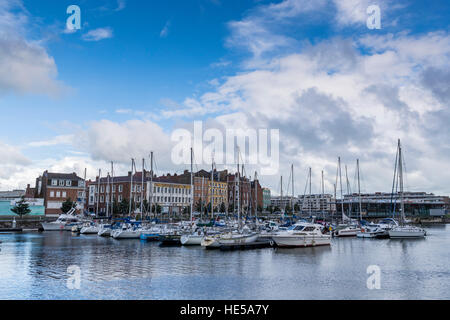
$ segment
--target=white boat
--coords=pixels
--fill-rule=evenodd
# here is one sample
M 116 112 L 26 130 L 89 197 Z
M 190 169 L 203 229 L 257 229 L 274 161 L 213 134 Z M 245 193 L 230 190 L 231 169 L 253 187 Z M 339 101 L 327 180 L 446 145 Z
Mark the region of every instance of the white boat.
M 322 231 L 323 226 L 319 224 L 315 224 L 306 222 L 299 222 L 288 228 L 288 230 L 279 232 L 271 237 L 278 247 L 310 247 L 326 245 L 331 245 L 331 234 L 323 234 Z
M 186 234 L 181 236 L 180 241 L 182 245 L 201 245 L 201 243 L 203 239 L 205 236 L 203 232 L 202 231 L 198 231 L 190 234 Z
M 392 238 L 422 238 L 426 236 L 426 231 L 420 227 L 405 225 L 406 219 L 404 199 L 403 178 L 403 166 L 402 149 L 400 140 L 399 138 L 398 143 L 397 155 L 398 165 L 396 162 L 396 169 L 399 168 L 394 172 L 398 172 L 398 178 L 396 182 L 396 174 L 394 177 L 394 181 L 393 186 L 397 182 L 400 186 L 400 214 L 401 212 L 400 221 L 400 225 L 393 228 L 389 231 L 389 237 Z
M 207 249 L 215 249 L 220 248 L 219 237 L 219 236 L 215 235 L 217 236 L 206 236 L 202 239 L 201 244 L 201 246 Z
M 426 236 L 426 231 L 420 227 L 412 226 L 404 225 L 406 226 L 400 226 L 396 227 L 391 230 L 388 231 L 390 239 L 391 238 L 398 238 L 396 239 L 403 238 L 422 238 Z
M 125 226 L 120 229 L 119 229 L 112 231 L 111 236 L 115 239 L 139 239 L 141 235 L 142 231 L 141 229 L 130 226 Z
M 361 227 L 360 231 L 355 235 L 359 238 L 388 238 L 389 236 L 388 231 L 380 227 L 380 225 L 375 224 L 372 224 Z
M 110 224 L 101 224 L 100 226 L 97 234 L 98 236 L 107 237 L 111 236 L 112 228 Z
M 335 231 L 334 234 L 337 237 L 353 237 L 357 235 L 357 233 L 361 231 L 361 228 L 355 225 L 346 225 L 348 226 L 343 226 Z
M 252 243 L 257 241 L 259 234 L 255 232 L 250 232 L 252 233 L 226 233 L 221 235 L 218 239 L 219 244 L 222 245 L 230 245 L 247 244 Z
M 45 232 L 46 231 L 55 231 L 66 230 L 66 226 L 67 224 L 78 223 L 82 221 L 82 219 L 78 216 L 74 215 L 75 210 L 74 208 L 69 211 L 69 212 L 65 214 L 61 214 L 57 219 L 56 221 L 48 222 L 42 222 L 41 224 Z M 70 226 L 69 231 L 70 231 L 72 226 Z
M 93 234 L 98 234 L 99 230 L 99 226 L 94 223 L 87 223 L 81 228 L 80 233 L 81 234 L 86 234 L 84 235 Z

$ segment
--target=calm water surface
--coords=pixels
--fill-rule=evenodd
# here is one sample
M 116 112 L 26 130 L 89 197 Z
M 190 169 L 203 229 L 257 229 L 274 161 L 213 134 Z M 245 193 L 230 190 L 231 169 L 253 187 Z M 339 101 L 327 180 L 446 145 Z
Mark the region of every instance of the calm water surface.
M 333 239 L 331 247 L 288 249 L 263 249 L 227 252 L 205 250 L 200 247 L 161 247 L 156 243 L 148 243 L 137 240 L 117 240 L 95 236 L 74 236 L 69 232 L 56 232 L 13 234 L 0 234 L 0 299 L 450 299 L 450 225 L 428 227 L 428 236 L 422 240 L 380 240 L 349 238 Z M 381 290 L 367 290 L 366 280 L 369 276 L 366 272 L 368 265 L 378 265 L 381 269 Z M 77 265 L 81 270 L 81 288 L 73 290 L 67 288 L 67 267 Z

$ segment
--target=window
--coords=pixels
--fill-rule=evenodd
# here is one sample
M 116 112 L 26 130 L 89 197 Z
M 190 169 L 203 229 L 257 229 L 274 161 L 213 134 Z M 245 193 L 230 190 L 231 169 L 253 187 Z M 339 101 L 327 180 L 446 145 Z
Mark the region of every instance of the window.
M 67 193 L 66 192 L 62 192 L 62 197 L 65 198 L 67 197 Z
M 139 186 L 137 186 L 137 192 L 140 192 L 141 191 L 141 187 Z
M 102 196 L 104 195 L 100 196 L 100 202 L 103 203 L 104 201 L 104 196 Z
M 115 193 L 116 191 L 116 187 L 114 184 L 112 187 L 112 192 Z
M 72 185 L 72 181 L 70 180 L 66 180 L 66 186 L 69 187 Z
M 61 195 L 60 191 L 57 191 L 56 193 L 56 197 L 58 197 L 58 199 Z
M 122 195 L 119 195 L 118 198 L 118 202 L 121 202 L 122 200 Z
M 119 185 L 119 192 L 122 192 L 123 190 L 123 185 Z
M 100 188 L 100 192 L 103 193 L 104 193 L 104 188 L 103 184 Z
M 57 180 L 56 179 L 52 179 L 51 182 L 52 186 L 57 186 Z
M 50 197 L 54 197 L 55 195 L 54 191 L 51 191 L 50 193 Z

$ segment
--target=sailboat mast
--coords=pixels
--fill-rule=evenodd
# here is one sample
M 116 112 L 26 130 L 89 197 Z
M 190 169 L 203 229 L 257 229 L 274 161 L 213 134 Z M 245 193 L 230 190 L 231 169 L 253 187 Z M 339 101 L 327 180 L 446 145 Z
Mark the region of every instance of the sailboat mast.
M 130 159 L 132 160 L 131 170 L 130 183 L 130 193 L 129 210 L 129 216 L 131 216 L 132 207 L 133 197 L 132 191 L 133 187 L 133 175 L 134 163 L 134 159 Z
M 324 172 L 322 169 L 321 174 L 321 198 L 319 208 L 320 211 L 322 211 L 323 217 L 324 219 L 325 217 L 325 213 L 323 208 L 322 210 L 322 205 L 324 205 Z
M 153 211 L 153 150 L 151 153 L 151 169 L 150 186 L 150 216 Z M 155 218 L 156 216 L 156 206 L 155 208 Z
M 401 213 L 402 211 L 401 218 L 401 223 L 403 226 L 403 224 L 405 220 L 404 203 L 403 176 L 403 171 L 402 154 L 401 143 L 399 138 L 398 143 L 399 163 L 398 165 L 400 185 L 400 189 L 401 209 Z
M 237 148 L 238 152 L 237 169 L 237 196 L 238 200 L 237 205 L 238 214 L 238 218 L 239 228 L 241 224 L 240 217 L 240 174 L 239 169 L 240 171 L 239 164 L 239 147 Z
M 359 204 L 359 208 L 360 220 L 362 220 L 362 203 L 361 198 L 360 181 L 360 174 L 359 159 L 357 159 L 357 168 L 358 186 Z
M 110 175 L 111 174 L 107 173 L 107 184 L 105 197 L 106 207 L 106 217 L 109 217 L 109 204 L 110 186 Z
M 284 206 L 283 205 L 283 179 L 281 175 L 280 185 L 281 187 L 281 196 L 280 201 L 281 199 L 280 203 L 280 207 Z
M 211 174 L 210 191 L 210 196 L 211 212 L 211 216 L 213 220 L 214 218 L 214 175 L 213 177 L 214 169 L 214 155 L 212 158 L 211 170 Z
M 309 202 L 309 211 L 311 217 L 312 215 L 312 199 L 311 201 L 312 193 L 312 170 L 310 166 L 309 171 Z
M 258 187 L 257 172 L 255 171 L 254 183 L 255 187 L 255 217 L 257 220 L 258 203 Z
M 114 214 L 114 206 L 115 192 L 114 185 L 114 170 L 113 163 L 111 160 L 111 200 L 110 198 L 111 204 L 111 216 L 115 215 Z
M 99 173 L 98 184 L 97 189 L 98 187 L 97 194 L 97 199 L 96 216 L 98 217 L 99 206 L 100 194 L 100 185 L 101 173 L 101 169 L 99 169 Z
M 291 165 L 291 170 L 292 186 L 292 190 L 291 207 L 292 213 L 294 213 L 294 206 L 293 208 L 294 202 L 293 204 L 294 198 L 294 168 L 292 163 Z
M 191 146 L 191 172 L 190 176 L 191 192 L 190 211 L 190 223 L 192 223 L 193 217 L 193 207 L 194 195 L 193 178 L 193 149 Z
M 142 171 L 141 186 L 140 201 L 140 205 L 141 219 L 143 219 L 143 199 L 144 193 L 143 195 L 144 183 L 144 176 L 145 164 L 145 160 L 143 157 L 142 162 Z
M 338 168 L 339 174 L 340 188 L 341 204 L 342 222 L 344 223 L 345 218 L 344 211 L 344 204 L 342 184 L 342 180 L 341 165 L 341 160 L 339 156 L 338 159 Z

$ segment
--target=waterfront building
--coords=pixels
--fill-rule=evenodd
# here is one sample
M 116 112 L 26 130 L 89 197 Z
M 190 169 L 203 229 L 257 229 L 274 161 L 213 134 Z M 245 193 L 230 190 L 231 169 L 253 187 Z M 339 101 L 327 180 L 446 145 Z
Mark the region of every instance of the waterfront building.
M 0 216 L 16 216 L 11 210 L 16 204 L 19 201 L 24 197 L 27 204 L 28 204 L 31 211 L 29 215 L 34 216 L 44 216 L 45 214 L 44 199 L 35 199 L 32 197 L 27 197 L 25 190 L 14 190 L 10 191 L 0 191 Z
M 440 216 L 448 214 L 450 206 L 450 200 L 448 196 L 437 196 L 432 193 L 420 192 L 404 192 L 405 215 L 415 217 Z M 392 212 L 399 213 L 400 205 L 400 193 L 390 194 L 392 193 L 375 192 L 377 193 L 367 193 L 361 194 L 361 199 L 362 213 L 363 217 L 387 217 L 392 216 Z M 354 194 L 344 195 L 344 212 L 352 217 L 359 218 L 359 195 L 355 192 Z M 340 212 L 341 208 L 341 200 L 337 200 L 337 211 Z
M 61 212 L 62 203 L 70 198 L 74 202 L 76 203 L 76 209 L 78 213 L 82 212 L 84 206 L 83 199 L 85 196 L 85 181 L 74 173 L 51 173 L 46 171 L 36 179 L 35 194 L 35 198 L 39 198 L 44 200 L 45 211 L 45 215 L 50 216 L 58 216 Z
M 298 204 L 301 212 L 311 212 L 315 214 L 324 213 L 330 213 L 336 211 L 336 202 L 334 198 L 331 194 L 313 194 L 309 195 L 298 195 Z
M 98 175 L 94 181 L 87 181 L 87 193 L 86 210 L 90 213 L 94 213 L 99 216 L 111 215 L 111 206 L 115 213 L 119 213 L 119 205 L 121 203 L 125 200 L 129 205 L 131 195 L 132 208 L 132 212 L 140 212 L 141 195 L 145 199 L 149 199 L 146 197 L 147 191 L 147 181 L 150 180 L 150 172 L 144 170 L 144 183 L 142 183 L 142 172 L 135 172 L 131 178 L 132 173 L 129 171 L 127 175 L 114 177 L 108 176 L 99 178 Z M 128 214 L 129 210 L 128 208 L 125 212 L 120 212 L 122 214 Z M 124 210 L 127 208 L 122 208 L 120 209 Z
M 271 199 L 271 205 L 274 210 L 277 208 L 280 210 L 284 211 L 286 207 L 292 207 L 296 204 L 298 200 L 296 197 L 288 196 L 282 196 L 284 197 L 278 196 L 272 196 Z
M 267 210 L 271 205 L 271 192 L 269 188 L 262 188 L 263 200 L 263 210 Z
M 163 179 L 157 178 L 153 181 L 152 204 L 161 206 L 162 213 L 175 214 L 181 214 L 184 210 L 189 208 L 192 200 L 192 193 L 190 184 L 186 184 L 166 182 L 162 181 Z M 148 199 L 150 199 L 150 188 L 151 182 L 147 180 L 148 187 L 146 197 Z

